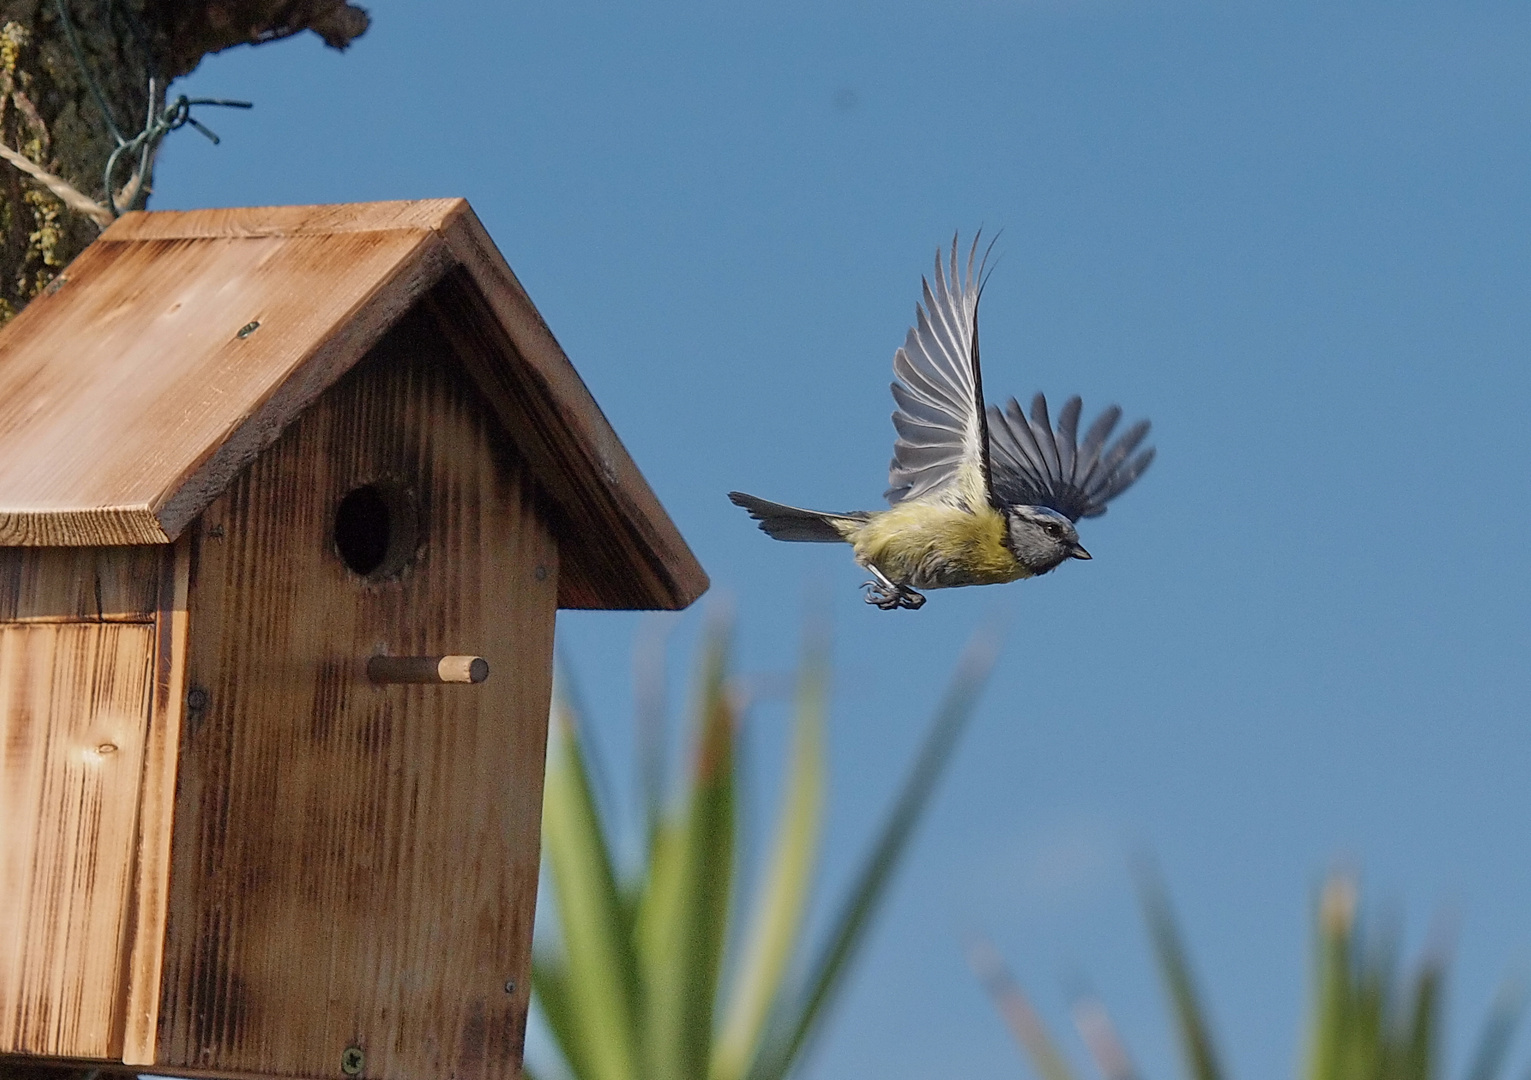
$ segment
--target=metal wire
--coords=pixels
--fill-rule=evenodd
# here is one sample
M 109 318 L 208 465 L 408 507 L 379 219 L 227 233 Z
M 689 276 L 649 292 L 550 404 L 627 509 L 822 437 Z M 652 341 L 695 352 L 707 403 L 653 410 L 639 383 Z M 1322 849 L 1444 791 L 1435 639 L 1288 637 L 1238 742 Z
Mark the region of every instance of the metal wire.
M 108 158 L 104 171 L 106 204 L 113 218 L 135 207 L 146 194 L 145 185 L 160 143 L 167 134 L 188 124 L 216 145 L 221 141 L 215 133 L 191 115 L 192 106 L 211 106 L 250 109 L 254 104 L 247 101 L 207 98 L 190 99 L 183 94 L 162 107 L 156 106 L 160 96 L 157 77 L 148 76 L 148 103 L 144 128 L 130 139 L 123 136 L 104 94 L 84 56 L 65 0 L 53 0 L 69 47 L 117 145 Z M 119 164 L 124 161 L 132 162 L 136 162 L 125 183 L 119 190 L 114 183 Z M 119 206 L 118 194 L 126 195 L 126 206 Z
M 55 0 L 55 8 L 69 47 L 83 76 L 105 119 L 109 130 L 115 142 L 120 146 L 125 142 L 103 92 L 85 58 L 66 5 L 66 0 Z
M 149 100 L 148 117 L 144 129 L 131 139 L 122 141 L 108 158 L 104 172 L 106 203 L 114 218 L 133 208 L 145 194 L 144 183 L 150 172 L 155 154 L 162 139 L 171 132 L 188 124 L 217 146 L 221 139 L 214 132 L 191 115 L 191 107 L 201 105 L 249 109 L 253 107 L 252 102 L 209 98 L 190 99 L 183 94 L 156 111 L 157 81 L 152 75 L 149 80 Z M 137 164 L 120 190 L 114 186 L 115 177 L 120 161 L 132 161 L 136 156 Z M 118 193 L 127 195 L 125 206 L 118 206 Z

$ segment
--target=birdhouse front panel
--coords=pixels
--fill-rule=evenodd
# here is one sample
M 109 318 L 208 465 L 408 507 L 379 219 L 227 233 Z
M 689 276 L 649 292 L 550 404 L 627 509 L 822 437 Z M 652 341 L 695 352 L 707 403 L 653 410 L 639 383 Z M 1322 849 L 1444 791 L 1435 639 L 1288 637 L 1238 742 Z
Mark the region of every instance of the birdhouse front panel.
M 535 486 L 428 314 L 412 314 L 248 468 L 193 526 L 187 683 L 158 1043 L 147 1061 L 162 1069 L 318 1077 L 355 1070 L 379 1078 L 513 1076 L 517 1071 L 529 990 L 528 968 L 559 555 Z M 491 676 L 480 684 L 377 684 L 367 674 L 371 657 L 482 656 Z

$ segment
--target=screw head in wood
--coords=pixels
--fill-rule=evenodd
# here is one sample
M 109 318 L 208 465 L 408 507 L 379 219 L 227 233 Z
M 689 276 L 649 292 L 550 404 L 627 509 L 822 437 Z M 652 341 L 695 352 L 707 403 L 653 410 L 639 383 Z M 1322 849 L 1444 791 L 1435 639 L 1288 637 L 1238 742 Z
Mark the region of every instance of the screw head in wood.
M 516 982 L 513 980 L 508 980 L 505 984 L 505 992 L 508 994 L 514 994 L 516 990 Z
M 341 1055 L 341 1071 L 348 1076 L 357 1076 L 362 1072 L 365 1062 L 363 1051 L 358 1047 L 352 1046 L 346 1048 Z
M 253 320 L 246 324 L 237 332 L 236 337 L 241 340 L 247 338 L 257 330 L 261 325 L 259 321 Z
M 208 692 L 202 687 L 193 687 L 188 691 L 186 702 L 189 709 L 196 710 L 201 710 L 206 708 L 210 700 Z

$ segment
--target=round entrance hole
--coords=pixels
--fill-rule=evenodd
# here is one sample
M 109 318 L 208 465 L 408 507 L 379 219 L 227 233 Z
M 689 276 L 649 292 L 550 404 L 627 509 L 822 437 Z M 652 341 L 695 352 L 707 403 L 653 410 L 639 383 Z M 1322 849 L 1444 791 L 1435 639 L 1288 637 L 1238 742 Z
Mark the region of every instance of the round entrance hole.
M 403 488 L 385 482 L 377 482 L 355 488 L 342 499 L 336 511 L 334 525 L 334 541 L 337 554 L 351 571 L 370 580 L 379 580 L 396 575 L 414 554 L 417 540 L 417 522 L 412 502 Z

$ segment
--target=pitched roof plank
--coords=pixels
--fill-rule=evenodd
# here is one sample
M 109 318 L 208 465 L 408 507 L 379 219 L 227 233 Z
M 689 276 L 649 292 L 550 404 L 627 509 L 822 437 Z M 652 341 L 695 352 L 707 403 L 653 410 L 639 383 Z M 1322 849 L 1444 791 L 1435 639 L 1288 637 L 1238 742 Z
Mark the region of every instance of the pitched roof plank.
M 188 211 L 135 212 L 122 216 L 101 239 L 107 242 L 132 242 L 146 240 L 315 235 L 395 230 L 440 230 L 452 218 L 468 208 L 465 200 L 458 198 L 301 206 L 222 208 Z
M 461 297 L 467 306 L 488 305 L 473 322 L 481 334 L 503 335 L 509 341 L 459 350 L 487 398 L 499 410 L 508 429 L 527 424 L 541 433 L 540 450 L 548 459 L 537 469 L 582 545 L 601 537 L 604 559 L 587 556 L 578 567 L 593 579 L 582 583 L 576 576 L 560 583 L 561 608 L 607 607 L 603 598 L 618 588 L 632 595 L 666 596 L 662 607 L 685 607 L 708 589 L 708 580 L 676 528 L 484 228 L 471 211 L 451 221 L 443 233 L 461 267 L 476 287 L 437 291 Z M 473 363 L 471 357 L 516 357 L 522 365 L 517 371 L 502 363 Z M 622 606 L 656 606 L 650 601 Z M 462 331 L 468 322 L 454 324 Z
M 0 334 L 0 546 L 89 546 L 170 542 L 310 404 L 358 361 L 402 315 L 430 295 L 429 308 L 446 315 L 442 332 L 458 338 L 466 365 L 547 491 L 567 529 L 561 607 L 685 607 L 708 587 L 703 572 L 513 274 L 464 199 L 414 202 L 126 214 Z

